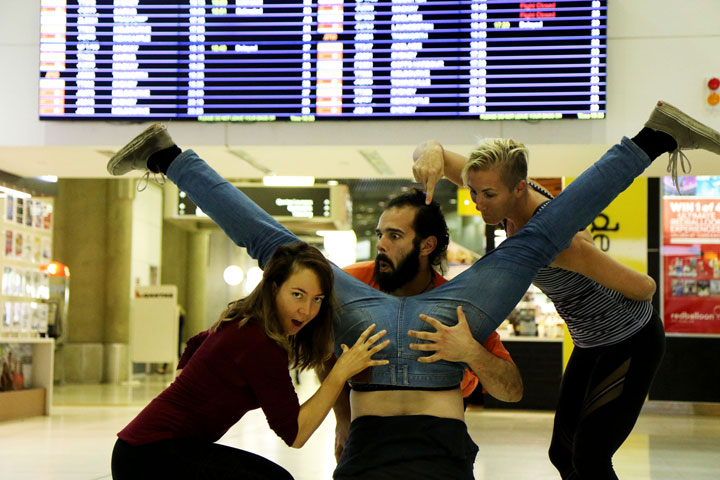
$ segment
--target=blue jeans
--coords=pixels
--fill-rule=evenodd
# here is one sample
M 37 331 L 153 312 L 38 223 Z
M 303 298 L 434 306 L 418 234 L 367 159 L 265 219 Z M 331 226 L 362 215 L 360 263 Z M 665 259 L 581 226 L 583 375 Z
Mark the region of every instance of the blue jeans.
M 386 329 L 390 345 L 377 354 L 376 359 L 389 359 L 389 365 L 371 368 L 368 383 L 386 385 L 425 388 L 450 387 L 460 383 L 464 367 L 460 364 L 442 361 L 427 364 L 416 361 L 424 353 L 409 349 L 409 344 L 416 341 L 407 335 L 408 330 L 432 330 L 419 316 L 422 312 L 450 325 L 457 323 L 456 308 L 462 306 L 476 341 L 483 342 L 509 314 L 525 292 L 539 269 L 550 264 L 557 254 L 568 246 L 574 235 L 586 226 L 651 163 L 649 157 L 629 139 L 623 138 L 544 209 L 536 215 L 520 230 L 453 280 L 428 292 L 412 297 L 395 297 L 379 291 L 355 279 L 335 265 L 335 296 L 340 307 L 334 316 L 335 353 L 340 354 L 340 343 L 352 345 L 363 330 L 374 322 L 379 330 Z M 235 243 L 247 249 L 263 268 L 277 246 L 297 242 L 298 238 L 256 205 L 244 194 L 221 177 L 191 150 L 186 150 L 172 162 L 167 173 L 169 178 L 218 224 Z

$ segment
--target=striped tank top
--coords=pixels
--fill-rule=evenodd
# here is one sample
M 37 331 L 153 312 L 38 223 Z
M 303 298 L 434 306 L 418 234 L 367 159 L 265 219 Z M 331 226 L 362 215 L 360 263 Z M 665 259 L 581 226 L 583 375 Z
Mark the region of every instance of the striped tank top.
M 634 301 L 578 273 L 554 267 L 545 267 L 540 269 L 533 282 L 554 304 L 557 312 L 565 322 L 576 346 L 585 348 L 616 344 L 630 337 L 644 327 L 649 321 L 653 313 L 653 308 L 649 301 Z M 552 195 L 540 186 L 529 183 L 532 188 L 552 200 Z M 550 199 L 539 206 L 534 213 L 536 214 L 550 202 Z

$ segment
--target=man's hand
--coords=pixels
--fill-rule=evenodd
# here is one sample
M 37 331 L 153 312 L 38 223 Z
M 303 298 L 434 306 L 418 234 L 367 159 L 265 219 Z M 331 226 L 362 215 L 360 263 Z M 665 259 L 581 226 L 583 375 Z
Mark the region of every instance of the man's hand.
M 437 141 L 427 141 L 418 146 L 413 153 L 413 175 L 416 181 L 423 184 L 426 191 L 426 204 L 430 204 L 432 200 L 436 184 L 444 177 L 444 153 L 443 148 Z
M 434 351 L 432 355 L 418 358 L 419 362 L 428 363 L 442 360 L 466 363 L 477 376 L 480 382 L 490 395 L 502 401 L 517 402 L 522 398 L 523 386 L 519 371 L 513 362 L 495 355 L 474 339 L 471 332 L 465 315 L 460 305 L 457 309 L 458 323 L 454 326 L 446 326 L 434 318 L 424 315 L 420 315 L 421 319 L 434 327 L 436 332 L 428 332 L 408 331 L 409 336 L 431 342 L 410 344 L 411 350 Z
M 428 323 L 435 328 L 436 332 L 425 332 L 410 330 L 407 335 L 417 339 L 426 340 L 432 343 L 410 343 L 409 348 L 415 350 L 436 352 L 431 355 L 419 358 L 418 361 L 425 363 L 430 363 L 442 360 L 457 362 L 467 362 L 465 355 L 477 348 L 479 344 L 473 337 L 462 308 L 458 305 L 457 309 L 458 323 L 454 326 L 447 326 L 436 319 L 423 314 L 420 315 L 420 319 Z

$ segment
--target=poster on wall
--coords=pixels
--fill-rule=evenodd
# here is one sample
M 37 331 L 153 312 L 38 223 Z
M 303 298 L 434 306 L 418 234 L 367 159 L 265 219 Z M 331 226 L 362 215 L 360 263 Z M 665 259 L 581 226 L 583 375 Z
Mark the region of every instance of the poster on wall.
M 676 197 L 665 197 L 663 204 L 663 225 L 665 244 L 720 244 L 720 198 Z
M 713 182 L 708 181 L 708 177 L 698 177 L 692 184 L 692 188 L 683 192 L 692 196 L 667 196 L 667 190 L 663 202 L 663 225 L 664 319 L 666 332 L 702 334 L 720 334 L 720 192 L 715 192 L 711 187 Z M 697 187 L 707 184 L 703 189 Z M 697 196 L 701 190 L 703 196 Z

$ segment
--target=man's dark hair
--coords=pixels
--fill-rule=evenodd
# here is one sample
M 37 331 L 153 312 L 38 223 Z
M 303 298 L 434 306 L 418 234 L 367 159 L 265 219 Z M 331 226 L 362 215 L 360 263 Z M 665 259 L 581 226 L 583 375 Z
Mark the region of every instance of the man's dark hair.
M 430 265 L 434 267 L 440 267 L 443 259 L 446 253 L 449 242 L 449 237 L 448 228 L 443 214 L 439 204 L 433 200 L 430 205 L 426 205 L 426 193 L 419 189 L 413 187 L 412 191 L 405 193 L 391 199 L 385 208 L 385 210 L 392 208 L 413 207 L 416 211 L 415 219 L 412 226 L 416 234 L 415 241 L 417 245 L 422 240 L 431 236 L 435 236 L 437 240 L 437 246 L 428 257 Z

